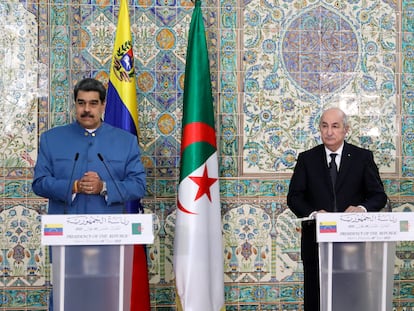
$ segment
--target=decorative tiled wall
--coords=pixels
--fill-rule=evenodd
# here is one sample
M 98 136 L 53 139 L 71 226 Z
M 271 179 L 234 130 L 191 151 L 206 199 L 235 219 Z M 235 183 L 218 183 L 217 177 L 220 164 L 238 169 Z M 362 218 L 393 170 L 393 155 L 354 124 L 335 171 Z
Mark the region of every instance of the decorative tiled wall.
M 302 310 L 302 267 L 299 248 L 300 226 L 286 205 L 286 193 L 297 153 L 319 143 L 316 120 L 324 107 L 337 104 L 349 113 L 352 127 L 349 141 L 373 150 L 394 211 L 414 211 L 414 172 L 414 3 L 408 0 L 292 0 L 264 1 L 211 0 L 203 2 L 216 111 L 217 131 L 219 145 L 224 246 L 226 310 Z M 0 3 L 0 121 L 1 132 L 0 227 L 0 310 L 46 310 L 49 302 L 50 278 L 49 253 L 39 242 L 39 215 L 46 213 L 47 205 L 44 199 L 35 196 L 31 190 L 32 169 L 36 159 L 39 134 L 49 128 L 72 122 L 72 90 L 74 83 L 86 76 L 96 77 L 106 84 L 119 6 L 118 0 L 39 1 L 5 0 Z M 144 203 L 146 212 L 156 214 L 155 243 L 148 247 L 148 265 L 151 288 L 151 303 L 153 310 L 176 310 L 172 266 L 176 190 L 178 177 L 184 71 L 188 30 L 193 6 L 191 1 L 129 1 L 134 47 L 139 106 L 140 142 L 147 174 L 148 189 Z M 394 281 L 394 311 L 414 311 L 414 241 L 397 245 Z
M 373 150 L 381 172 L 396 173 L 397 125 L 398 97 L 396 83 L 397 53 L 397 23 L 396 4 L 385 1 L 314 1 L 304 2 L 299 9 L 297 1 L 282 1 L 277 4 L 272 2 L 253 0 L 244 3 L 243 45 L 244 95 L 242 121 L 243 135 L 243 174 L 258 173 L 291 172 L 298 152 L 308 149 L 319 143 L 318 118 L 326 106 L 338 105 L 350 115 L 351 133 L 347 136 L 349 141 Z

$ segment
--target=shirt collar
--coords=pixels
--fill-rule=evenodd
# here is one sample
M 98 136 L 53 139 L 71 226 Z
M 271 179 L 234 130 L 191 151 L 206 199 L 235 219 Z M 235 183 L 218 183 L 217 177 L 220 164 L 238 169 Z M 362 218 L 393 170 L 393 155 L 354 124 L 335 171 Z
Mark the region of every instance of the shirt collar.
M 100 126 L 98 128 L 94 129 L 87 129 L 81 126 L 79 122 L 75 120 L 74 125 L 75 123 L 77 127 L 79 132 L 83 134 L 82 135 L 88 136 L 93 134 L 94 137 L 96 135 L 92 133 L 99 133 L 100 131 L 104 126 L 104 122 L 102 122 Z
M 342 152 L 344 147 L 344 143 L 342 143 L 342 145 L 335 151 L 333 151 L 329 150 L 325 145 L 324 149 L 325 147 L 326 157 L 329 165 L 330 159 L 330 154 L 332 153 L 336 153 L 337 155 L 336 159 L 339 159 L 335 162 L 338 162 L 340 160 Z

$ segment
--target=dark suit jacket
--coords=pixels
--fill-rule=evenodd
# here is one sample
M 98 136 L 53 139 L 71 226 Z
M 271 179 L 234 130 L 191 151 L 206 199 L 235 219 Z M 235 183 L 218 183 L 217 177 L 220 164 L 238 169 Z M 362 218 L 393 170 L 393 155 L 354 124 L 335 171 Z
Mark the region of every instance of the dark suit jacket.
M 380 176 L 371 151 L 354 146 L 345 142 L 342 153 L 340 165 L 335 187 L 332 184 L 327 163 L 325 148 L 321 145 L 299 154 L 293 176 L 291 178 L 287 200 L 289 208 L 299 217 L 307 217 L 313 212 L 323 209 L 329 212 L 344 212 L 347 207 L 351 205 L 357 206 L 362 205 L 369 211 L 378 211 L 385 207 L 387 199 Z M 301 253 L 304 269 L 304 311 L 319 311 L 319 270 L 318 247 L 316 241 L 316 228 L 315 221 L 302 221 Z M 336 199 L 336 210 L 334 210 L 334 203 Z
M 287 204 L 297 217 L 307 217 L 314 211 L 324 209 L 329 212 L 334 212 L 334 201 L 336 197 L 337 212 L 343 212 L 350 205 L 358 206 L 363 205 L 369 211 L 378 211 L 384 207 L 387 199 L 380 176 L 371 151 L 349 144 L 345 142 L 342 154 L 339 171 L 334 192 L 328 169 L 325 149 L 323 145 L 319 145 L 309 150 L 299 154 L 294 172 L 290 182 Z

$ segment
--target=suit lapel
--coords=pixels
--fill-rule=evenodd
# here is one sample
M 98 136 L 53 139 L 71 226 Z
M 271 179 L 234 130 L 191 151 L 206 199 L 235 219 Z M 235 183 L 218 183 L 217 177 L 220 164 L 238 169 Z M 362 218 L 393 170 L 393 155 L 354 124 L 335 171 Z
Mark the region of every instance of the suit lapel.
M 346 174 L 347 174 L 352 171 L 351 167 L 353 162 L 352 159 L 353 159 L 353 155 L 349 146 L 345 141 L 344 143 L 344 147 L 342 152 L 340 166 L 336 184 L 336 188 L 338 188 L 346 178 Z
M 327 163 L 326 153 L 325 148 L 322 143 L 320 150 L 319 148 L 319 158 L 317 162 L 315 164 L 317 163 L 322 165 L 322 167 L 320 169 L 319 167 L 317 168 L 320 172 L 324 172 L 323 177 L 325 181 L 328 190 L 329 189 L 331 188 L 331 179 L 328 166 Z

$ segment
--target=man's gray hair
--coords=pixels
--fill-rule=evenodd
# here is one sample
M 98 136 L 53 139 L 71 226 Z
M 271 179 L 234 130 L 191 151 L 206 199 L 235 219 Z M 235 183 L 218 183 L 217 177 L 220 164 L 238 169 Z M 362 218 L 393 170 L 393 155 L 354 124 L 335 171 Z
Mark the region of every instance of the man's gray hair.
M 337 110 L 341 112 L 342 113 L 342 117 L 343 125 L 345 128 L 348 127 L 348 118 L 346 114 L 341 108 L 337 107 L 330 107 L 323 111 L 321 116 L 319 120 L 319 127 L 321 124 L 323 115 L 324 115 L 326 111 L 331 110 Z

